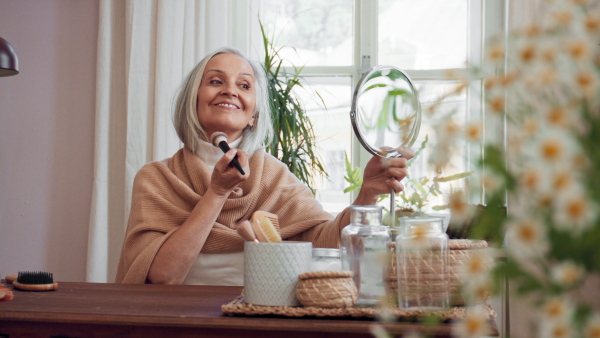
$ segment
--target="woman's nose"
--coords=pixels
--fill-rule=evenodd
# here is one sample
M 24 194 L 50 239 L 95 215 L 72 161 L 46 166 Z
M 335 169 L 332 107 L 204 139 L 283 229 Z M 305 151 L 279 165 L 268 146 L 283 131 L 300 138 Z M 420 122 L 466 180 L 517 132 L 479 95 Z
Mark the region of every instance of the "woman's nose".
M 222 90 L 222 94 L 224 95 L 235 96 L 237 97 L 238 93 L 237 92 L 237 88 L 232 84 L 228 84 L 230 85 L 225 85 Z

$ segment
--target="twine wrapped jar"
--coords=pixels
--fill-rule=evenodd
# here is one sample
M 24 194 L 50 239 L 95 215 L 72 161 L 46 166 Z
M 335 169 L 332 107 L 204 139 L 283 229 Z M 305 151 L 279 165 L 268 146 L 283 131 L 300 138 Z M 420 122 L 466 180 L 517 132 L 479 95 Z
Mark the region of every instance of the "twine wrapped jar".
M 464 283 L 464 276 L 462 276 L 461 271 L 470 258 L 471 254 L 477 254 L 488 247 L 488 243 L 484 240 L 456 239 L 449 239 L 448 272 L 448 277 L 450 296 L 450 305 L 455 306 L 461 306 L 465 304 L 465 300 L 461 293 L 461 289 Z M 392 258 L 390 266 L 390 273 L 387 280 L 387 284 L 390 294 L 396 297 L 398 288 L 398 282 L 396 260 L 396 246 L 394 242 L 390 247 Z M 490 260 L 486 263 L 486 267 L 491 268 L 494 262 Z
M 312 271 L 298 275 L 300 280 L 297 285 L 296 292 L 296 297 L 301 304 L 308 307 L 337 308 L 341 308 L 352 307 L 356 302 L 358 295 L 356 286 L 352 278 L 353 273 L 349 271 Z

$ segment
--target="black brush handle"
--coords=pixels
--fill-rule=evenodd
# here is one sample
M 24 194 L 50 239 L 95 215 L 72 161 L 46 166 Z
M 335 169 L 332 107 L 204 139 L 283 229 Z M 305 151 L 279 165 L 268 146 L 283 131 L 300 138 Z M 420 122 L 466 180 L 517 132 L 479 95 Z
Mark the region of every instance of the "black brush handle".
M 233 159 L 231 163 L 235 166 L 242 175 L 245 175 L 245 173 L 243 169 L 238 160 L 237 154 Z M 221 150 L 225 153 L 229 151 L 230 149 L 229 145 L 228 144 L 224 139 L 223 141 L 219 142 L 218 145 Z

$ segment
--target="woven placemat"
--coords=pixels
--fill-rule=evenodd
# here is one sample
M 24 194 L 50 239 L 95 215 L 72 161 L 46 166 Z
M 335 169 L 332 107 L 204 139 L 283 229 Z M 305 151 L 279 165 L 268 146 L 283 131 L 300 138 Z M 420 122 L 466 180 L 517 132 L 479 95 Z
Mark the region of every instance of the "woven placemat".
M 240 315 L 244 316 L 271 315 L 287 317 L 330 317 L 335 318 L 342 317 L 365 318 L 375 318 L 382 314 L 383 309 L 375 308 L 360 308 L 356 307 L 346 308 L 329 308 L 307 307 L 266 306 L 251 305 L 244 302 L 243 296 L 239 296 L 229 303 L 221 306 L 221 311 L 227 315 Z M 417 319 L 433 315 L 438 316 L 444 320 L 454 320 L 464 318 L 466 314 L 466 307 L 453 307 L 448 309 L 436 311 L 420 310 L 411 310 L 393 309 L 394 313 L 398 319 Z M 496 317 L 496 311 L 488 304 L 483 305 L 488 313 L 488 318 L 492 319 Z

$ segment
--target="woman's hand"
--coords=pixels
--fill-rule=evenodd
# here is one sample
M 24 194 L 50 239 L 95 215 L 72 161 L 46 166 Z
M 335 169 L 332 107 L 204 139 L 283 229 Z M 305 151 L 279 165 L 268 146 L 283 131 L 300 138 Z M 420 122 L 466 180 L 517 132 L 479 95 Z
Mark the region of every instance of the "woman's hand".
M 246 152 L 238 149 L 230 149 L 215 165 L 214 170 L 212 174 L 209 188 L 217 195 L 227 197 L 237 186 L 245 181 L 249 177 L 250 173 L 248 155 Z M 237 154 L 238 160 L 245 172 L 244 176 L 234 166 L 229 164 Z
M 407 175 L 407 160 L 413 158 L 415 154 L 413 150 L 409 148 L 402 147 L 397 150 L 403 156 L 399 158 L 384 158 L 377 156 L 373 156 L 366 165 L 363 175 L 363 182 L 357 198 L 353 204 L 360 205 L 371 205 L 376 203 L 380 195 L 390 193 L 392 188 L 396 193 L 401 191 L 405 188 L 400 181 Z

